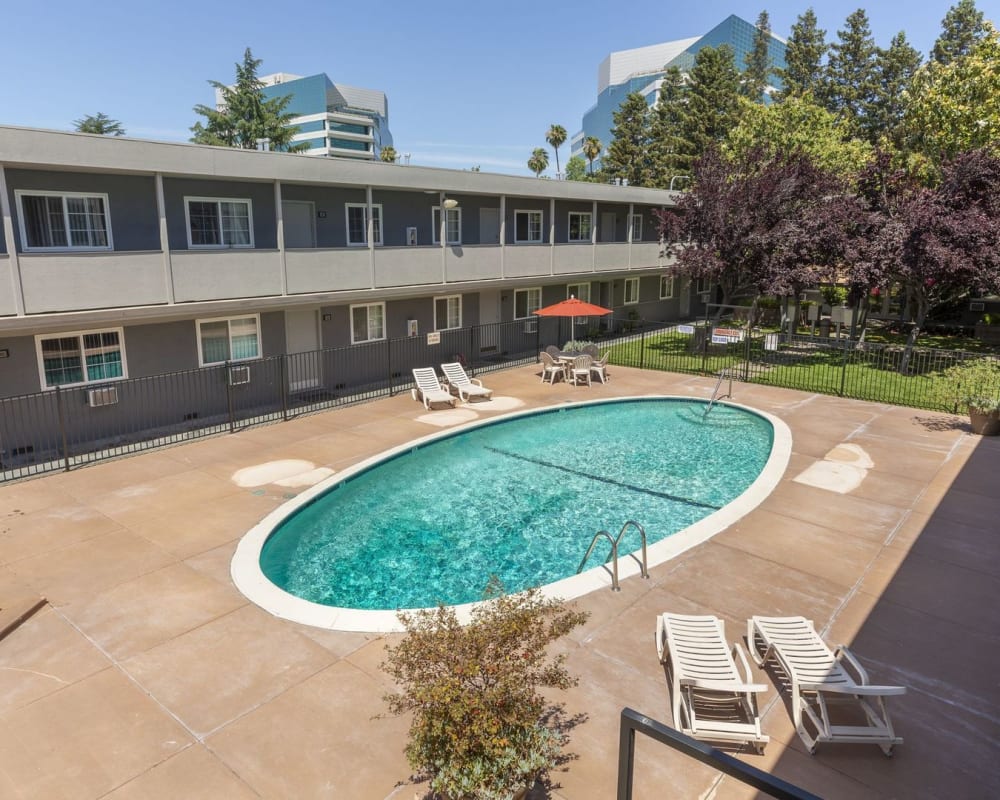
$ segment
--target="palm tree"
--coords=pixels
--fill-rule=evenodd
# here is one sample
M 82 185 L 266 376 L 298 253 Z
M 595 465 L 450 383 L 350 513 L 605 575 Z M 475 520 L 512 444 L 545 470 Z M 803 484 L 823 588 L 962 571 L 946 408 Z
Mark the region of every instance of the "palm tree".
M 395 163 L 398 157 L 397 152 L 392 145 L 388 145 L 380 149 L 379 157 L 382 162 L 391 163 Z
M 527 162 L 528 168 L 534 172 L 537 178 L 548 166 L 549 160 L 547 151 L 543 148 L 535 148 Z
M 561 145 L 564 144 L 567 138 L 567 132 L 565 128 L 559 125 L 554 124 L 550 126 L 545 138 L 548 144 L 552 146 L 555 152 L 557 177 L 561 174 L 558 150 Z
M 593 136 L 589 136 L 585 138 L 582 148 L 584 155 L 588 159 L 590 166 L 590 175 L 593 176 L 593 162 L 600 154 L 603 146 L 602 142 L 597 138 Z
M 93 115 L 89 115 L 81 119 L 73 121 L 77 132 L 105 135 L 122 136 L 127 133 L 120 122 L 109 117 L 102 112 Z

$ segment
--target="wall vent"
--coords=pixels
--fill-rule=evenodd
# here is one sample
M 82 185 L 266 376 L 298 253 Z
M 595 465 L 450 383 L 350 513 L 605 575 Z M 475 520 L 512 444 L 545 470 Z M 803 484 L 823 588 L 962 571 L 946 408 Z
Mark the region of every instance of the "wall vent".
M 86 397 L 88 406 L 93 407 L 99 407 L 117 404 L 119 401 L 118 390 L 116 386 L 105 387 L 87 390 Z

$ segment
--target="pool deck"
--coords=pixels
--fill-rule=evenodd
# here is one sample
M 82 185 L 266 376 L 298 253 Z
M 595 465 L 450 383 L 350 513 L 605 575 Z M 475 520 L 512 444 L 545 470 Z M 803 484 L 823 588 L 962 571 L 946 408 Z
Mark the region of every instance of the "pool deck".
M 412 800 L 426 785 L 413 783 L 403 753 L 407 721 L 376 718 L 392 685 L 379 668 L 389 636 L 324 631 L 277 619 L 245 600 L 230 580 L 229 563 L 241 534 L 320 475 L 311 468 L 336 470 L 442 427 L 511 410 L 603 397 L 665 393 L 708 398 L 715 380 L 614 367 L 607 386 L 541 385 L 537 369 L 526 367 L 483 375 L 496 401 L 429 413 L 405 394 L 0 487 L 0 618 L 42 594 L 50 603 L 0 642 L 0 797 L 22 799 L 327 798 Z M 829 642 L 850 644 L 876 683 L 906 685 L 908 693 L 889 702 L 896 728 L 906 741 L 889 760 L 873 745 L 827 745 L 810 757 L 793 730 L 786 694 L 764 673 L 763 729 L 772 738 L 765 755 L 739 754 L 740 758 L 826 798 L 1000 797 L 1000 684 L 996 678 L 1000 653 L 1000 440 L 971 436 L 964 418 L 767 387 L 734 384 L 735 401 L 779 415 L 793 431 L 792 458 L 776 490 L 757 508 L 714 538 L 653 569 L 651 580 L 628 578 L 619 594 L 603 589 L 574 601 L 592 616 L 560 646 L 580 684 L 559 697 L 577 718 L 567 750 L 574 756 L 535 797 L 572 800 L 615 797 L 619 712 L 626 705 L 671 725 L 669 690 L 652 641 L 658 612 L 713 613 L 723 618 L 730 641 L 743 638 L 751 614 L 808 616 Z M 642 737 L 637 745 L 635 796 L 639 798 L 750 798 L 756 791 Z

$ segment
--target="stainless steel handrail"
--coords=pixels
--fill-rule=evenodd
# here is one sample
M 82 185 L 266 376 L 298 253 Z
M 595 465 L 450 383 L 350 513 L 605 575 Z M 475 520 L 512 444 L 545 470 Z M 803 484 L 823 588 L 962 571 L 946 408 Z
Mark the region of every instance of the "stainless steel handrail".
M 609 555 L 605 560 L 605 564 L 610 559 L 612 563 L 612 591 L 620 591 L 619 573 L 618 566 L 619 557 L 618 553 L 619 545 L 626 531 L 631 527 L 636 528 L 640 535 L 642 554 L 640 564 L 640 574 L 644 579 L 649 579 L 647 552 L 647 538 L 643 526 L 633 520 L 629 520 L 623 526 L 616 537 L 612 538 L 611 534 L 605 530 L 598 531 L 594 536 L 584 556 L 577 569 L 577 575 L 583 570 L 597 543 L 602 538 L 606 538 L 612 547 Z
M 718 379 L 711 398 L 703 414 L 703 419 L 705 419 L 718 399 L 732 398 L 732 386 L 733 376 L 731 367 L 725 367 L 718 373 Z M 725 395 L 719 395 L 718 393 L 721 387 L 722 381 L 728 377 L 729 382 L 728 391 Z

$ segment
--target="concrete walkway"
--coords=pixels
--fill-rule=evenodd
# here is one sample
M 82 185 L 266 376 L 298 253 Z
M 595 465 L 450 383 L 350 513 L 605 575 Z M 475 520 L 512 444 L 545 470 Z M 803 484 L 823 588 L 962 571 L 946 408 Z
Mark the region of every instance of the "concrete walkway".
M 427 413 L 408 394 L 0 487 L 0 611 L 15 598 L 41 594 L 51 602 L 0 643 L 0 797 L 54 799 L 406 798 L 421 796 L 403 756 L 407 721 L 377 718 L 391 685 L 379 668 L 387 639 L 379 636 L 322 631 L 278 620 L 246 601 L 229 579 L 229 561 L 241 534 L 316 477 L 449 424 L 496 414 L 476 406 Z M 730 640 L 742 638 L 750 614 L 810 616 L 830 643 L 849 643 L 877 682 L 906 684 L 910 692 L 890 705 L 898 732 L 907 740 L 889 760 L 873 745 L 826 746 L 810 757 L 792 730 L 786 695 L 772 689 L 765 697 L 764 731 L 772 737 L 765 755 L 740 757 L 826 798 L 987 798 L 1000 796 L 1000 690 L 998 682 L 1000 571 L 1000 441 L 971 436 L 962 418 L 757 386 L 736 385 L 735 400 L 781 416 L 793 432 L 793 455 L 779 487 L 761 506 L 713 539 L 652 571 L 652 580 L 628 579 L 620 593 L 596 592 L 578 600 L 591 619 L 562 645 L 581 684 L 560 698 L 582 721 L 572 729 L 567 767 L 553 774 L 549 798 L 614 798 L 619 710 L 627 705 L 671 725 L 668 687 L 652 641 L 658 612 L 713 613 L 724 619 Z M 498 411 L 604 396 L 656 393 L 708 397 L 714 380 L 616 368 L 607 386 L 543 385 L 530 366 L 482 376 L 496 392 Z M 649 740 L 638 741 L 635 798 L 747 798 L 757 793 Z

